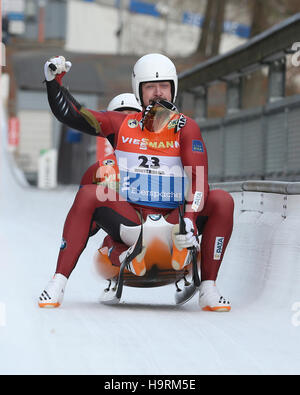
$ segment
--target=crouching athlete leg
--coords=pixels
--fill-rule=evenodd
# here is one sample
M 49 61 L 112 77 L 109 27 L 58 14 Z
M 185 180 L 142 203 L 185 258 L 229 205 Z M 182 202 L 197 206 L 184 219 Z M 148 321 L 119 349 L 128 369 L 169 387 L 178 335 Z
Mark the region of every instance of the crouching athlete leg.
M 199 293 L 199 302 L 201 309 L 209 311 L 230 311 L 231 307 L 230 303 L 227 298 L 223 297 L 219 292 L 216 286 L 216 280 L 228 243 L 230 239 L 233 227 L 233 219 L 234 203 L 232 197 L 228 192 L 221 190 L 210 190 L 204 208 L 198 216 L 196 222 L 199 234 L 202 234 L 201 245 L 201 283 Z
M 94 221 L 117 242 L 122 243 L 120 236 L 120 225 L 123 224 L 127 226 L 136 226 L 140 224 L 140 219 L 135 209 L 126 201 L 119 196 L 117 192 L 101 185 L 89 184 L 91 185 L 84 185 L 77 193 L 73 204 L 68 214 L 64 225 L 62 242 L 57 262 L 55 274 L 40 296 L 38 302 L 40 307 L 58 307 L 62 301 L 67 280 L 75 267 L 80 256 L 85 248 L 90 235 L 91 227 Z M 138 255 L 136 263 L 133 260 L 128 268 L 135 274 L 140 274 L 144 271 Z M 129 247 L 124 245 L 122 252 L 126 251 Z

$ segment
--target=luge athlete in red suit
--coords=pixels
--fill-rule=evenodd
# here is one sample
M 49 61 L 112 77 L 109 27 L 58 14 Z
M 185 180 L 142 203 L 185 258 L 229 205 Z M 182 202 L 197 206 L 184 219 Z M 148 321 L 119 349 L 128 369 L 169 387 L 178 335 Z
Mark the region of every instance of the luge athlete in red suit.
M 126 115 L 119 112 L 99 112 L 83 108 L 62 85 L 62 78 L 65 72 L 69 71 L 71 64 L 61 57 L 50 59 L 45 65 L 45 72 L 49 104 L 57 119 L 71 127 L 92 135 L 106 137 L 113 145 L 120 174 L 120 187 L 112 199 L 107 196 L 112 192 L 98 185 L 84 185 L 78 192 L 64 225 L 62 246 L 58 258 L 55 276 L 42 293 L 39 300 L 39 306 L 60 306 L 66 283 L 87 243 L 93 220 L 110 235 L 115 242 L 122 246 L 120 231 L 121 224 L 129 226 L 141 225 L 139 213 L 145 218 L 150 213 L 168 214 L 168 221 L 174 224 L 178 222 L 178 206 L 184 203 L 187 207 L 184 216 L 186 235 L 178 235 L 176 246 L 182 247 L 182 256 L 172 260 L 174 269 L 181 269 L 185 262 L 187 248 L 196 244 L 196 232 L 202 233 L 201 244 L 201 283 L 199 291 L 199 304 L 202 309 L 214 311 L 230 311 L 230 302 L 220 294 L 215 284 L 219 268 L 232 232 L 233 220 L 233 200 L 229 194 L 221 190 L 209 191 L 207 176 L 207 157 L 206 148 L 199 128 L 195 121 L 172 109 L 176 115 L 158 134 L 151 131 L 151 114 L 160 107 L 167 106 L 166 102 L 174 102 L 177 94 L 177 73 L 174 65 L 166 56 L 159 54 L 148 54 L 139 59 L 133 68 L 132 79 L 133 91 L 144 111 L 136 114 Z M 146 272 L 143 260 L 144 248 L 142 252 L 128 267 L 135 275 L 142 275 Z M 120 263 L 133 247 L 123 246 L 116 256 L 110 256 L 111 260 L 115 259 Z M 188 180 L 187 184 L 183 182 L 183 174 L 169 174 L 167 169 L 174 168 L 186 170 Z M 183 184 L 188 186 L 185 192 L 179 187 Z

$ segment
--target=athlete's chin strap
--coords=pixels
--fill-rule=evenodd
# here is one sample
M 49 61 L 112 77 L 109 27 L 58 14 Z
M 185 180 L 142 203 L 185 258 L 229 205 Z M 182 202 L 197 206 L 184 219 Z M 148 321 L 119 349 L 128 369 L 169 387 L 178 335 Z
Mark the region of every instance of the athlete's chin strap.
M 141 123 L 141 128 L 142 132 L 144 130 L 145 120 L 147 117 L 150 111 L 154 106 L 157 102 L 153 101 L 150 101 L 152 102 L 148 105 L 144 111 L 143 118 L 142 116 Z

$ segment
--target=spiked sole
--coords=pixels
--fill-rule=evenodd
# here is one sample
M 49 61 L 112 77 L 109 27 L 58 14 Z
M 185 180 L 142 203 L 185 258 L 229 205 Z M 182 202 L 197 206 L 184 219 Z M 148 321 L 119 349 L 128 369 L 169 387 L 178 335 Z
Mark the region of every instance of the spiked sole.
M 60 303 L 56 302 L 58 303 L 38 303 L 39 307 L 42 308 L 58 308 L 60 305 Z
M 203 311 L 207 311 L 224 312 L 228 312 L 232 309 L 231 308 L 230 306 L 217 306 L 213 307 L 209 306 L 206 306 L 202 308 Z

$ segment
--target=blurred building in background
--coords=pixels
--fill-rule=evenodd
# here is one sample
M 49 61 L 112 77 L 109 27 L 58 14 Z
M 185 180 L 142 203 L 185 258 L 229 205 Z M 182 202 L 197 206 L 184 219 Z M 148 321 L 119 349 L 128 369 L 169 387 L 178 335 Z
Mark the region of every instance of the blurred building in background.
M 2 0 L 2 29 L 4 33 L 2 39 L 6 44 L 10 35 L 14 35 L 23 36 L 25 32 L 25 7 L 26 3 L 25 0 Z
M 203 25 L 206 1 L 199 2 L 203 13 L 192 12 L 184 8 L 188 3 L 168 0 L 152 2 L 132 0 L 98 1 L 79 1 L 68 1 L 67 6 L 67 15 L 68 21 L 66 33 L 66 49 L 86 52 L 124 54 L 131 53 L 141 55 L 148 52 L 160 52 L 175 57 L 189 56 L 196 50 L 201 29 Z M 235 21 L 225 20 L 220 51 L 224 52 L 242 43 L 249 37 L 250 31 L 249 26 Z M 89 30 L 82 22 L 82 15 L 89 22 Z
M 63 40 L 65 49 L 71 51 L 91 53 L 132 54 L 142 54 L 154 51 L 164 52 L 171 56 L 187 56 L 193 53 L 197 47 L 200 31 L 204 22 L 204 16 L 206 1 L 199 2 L 197 9 L 203 13 L 189 11 L 187 1 L 169 0 L 152 2 L 135 0 L 3 0 L 3 14 L 8 18 L 10 25 L 9 30 L 12 35 L 21 35 L 24 39 L 36 41 Z M 242 13 L 240 9 L 245 8 L 245 2 L 238 5 L 239 11 L 239 17 L 244 23 L 232 19 L 236 14 L 236 7 L 228 7 L 225 17 L 222 39 L 220 50 L 221 53 L 245 41 L 250 36 L 249 19 L 247 12 Z M 190 0 L 191 4 L 196 3 Z

